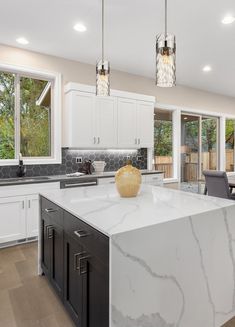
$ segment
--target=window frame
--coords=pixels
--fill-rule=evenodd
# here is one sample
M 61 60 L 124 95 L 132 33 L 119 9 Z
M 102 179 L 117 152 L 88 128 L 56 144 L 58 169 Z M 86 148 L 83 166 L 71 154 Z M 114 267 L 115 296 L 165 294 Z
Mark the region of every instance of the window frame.
M 23 157 L 24 162 L 26 165 L 45 164 L 61 164 L 61 98 L 61 74 L 59 73 L 52 72 L 33 69 L 28 67 L 5 64 L 0 63 L 0 71 L 6 72 L 14 74 L 18 74 L 15 83 L 17 83 L 16 88 L 16 96 L 19 102 L 19 77 L 26 77 L 30 78 L 46 80 L 51 82 L 52 97 L 51 110 L 51 157 Z M 18 158 L 14 159 L 0 159 L 0 166 L 10 166 L 18 164 Z M 15 133 L 19 134 L 19 125 L 20 121 L 18 116 L 19 116 L 19 112 L 15 110 L 15 120 L 16 124 L 15 129 Z M 19 137 L 15 139 L 18 144 L 15 149 L 19 148 L 19 144 L 20 140 Z

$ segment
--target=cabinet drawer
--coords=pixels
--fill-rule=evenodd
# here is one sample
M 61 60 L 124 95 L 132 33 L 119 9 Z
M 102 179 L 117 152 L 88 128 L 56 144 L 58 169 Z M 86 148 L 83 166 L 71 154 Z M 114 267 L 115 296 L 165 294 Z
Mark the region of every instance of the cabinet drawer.
M 41 198 L 41 207 L 42 215 L 46 215 L 45 214 L 51 217 L 55 223 L 56 223 L 61 226 L 63 225 L 63 210 L 58 206 L 52 202 L 42 197 Z
M 104 264 L 109 264 L 109 241 L 108 237 L 93 228 L 76 217 L 72 215 L 65 211 L 64 212 L 64 229 L 67 234 L 72 237 L 79 242 L 85 247 L 87 251 L 91 252 L 94 256 L 98 257 Z

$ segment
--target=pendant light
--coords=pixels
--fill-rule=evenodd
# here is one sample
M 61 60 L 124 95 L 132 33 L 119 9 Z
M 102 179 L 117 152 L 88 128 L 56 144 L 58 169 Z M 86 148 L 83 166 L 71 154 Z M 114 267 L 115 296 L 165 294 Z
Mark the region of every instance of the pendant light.
M 156 42 L 156 85 L 160 87 L 172 87 L 176 85 L 176 47 L 175 36 L 167 33 L 167 0 L 165 0 L 165 33 L 157 35 Z
M 110 66 L 109 61 L 108 61 L 104 59 L 104 0 L 102 0 L 102 56 L 101 60 L 98 61 L 96 65 L 96 95 L 99 96 L 109 96 L 110 94 L 110 79 L 109 81 L 110 73 Z

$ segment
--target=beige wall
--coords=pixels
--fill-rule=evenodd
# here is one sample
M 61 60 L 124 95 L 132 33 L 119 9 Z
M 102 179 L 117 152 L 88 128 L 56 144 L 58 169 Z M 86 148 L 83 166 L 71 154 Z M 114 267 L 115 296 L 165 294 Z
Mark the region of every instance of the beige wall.
M 122 72 L 112 70 L 111 79 L 111 87 L 115 89 L 146 94 L 155 96 L 158 102 L 168 104 L 196 109 L 235 114 L 235 98 L 223 96 L 179 85 L 173 88 L 167 89 L 162 89 L 156 87 L 153 79 L 143 77 Z M 27 66 L 37 69 L 42 69 L 61 73 L 63 77 L 63 82 L 77 82 L 87 84 L 94 85 L 95 81 L 95 71 L 94 66 L 78 62 L 28 51 L 2 45 L 0 45 L 0 63 L 4 63 Z

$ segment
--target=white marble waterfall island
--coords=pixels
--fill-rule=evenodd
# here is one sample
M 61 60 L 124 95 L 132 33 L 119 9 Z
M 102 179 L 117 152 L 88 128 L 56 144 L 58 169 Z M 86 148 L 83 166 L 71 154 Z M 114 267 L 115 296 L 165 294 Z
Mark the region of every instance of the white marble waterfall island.
M 109 241 L 109 327 L 218 327 L 235 315 L 235 205 L 233 201 L 197 195 L 159 187 L 143 186 L 138 197 L 129 199 L 119 198 L 114 185 L 99 186 L 42 192 L 42 196 L 107 236 Z

